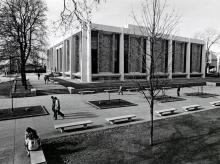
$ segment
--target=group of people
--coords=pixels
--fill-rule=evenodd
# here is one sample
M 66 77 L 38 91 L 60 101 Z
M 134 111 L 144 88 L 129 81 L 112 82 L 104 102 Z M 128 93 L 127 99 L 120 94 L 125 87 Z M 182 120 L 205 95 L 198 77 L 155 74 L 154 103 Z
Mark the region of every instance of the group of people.
M 48 83 L 50 80 L 48 75 L 45 75 L 44 78 L 45 84 L 49 84 Z
M 30 127 L 27 127 L 25 133 L 25 146 L 27 153 L 28 156 L 30 156 L 30 151 L 34 151 L 38 150 L 41 146 L 41 143 L 40 138 L 37 133 L 37 131 Z M 60 102 L 58 98 L 54 96 L 51 96 L 52 102 L 52 110 L 54 113 L 53 117 L 54 117 L 55 120 L 57 120 L 57 116 L 59 115 L 63 118 L 64 118 L 64 114 L 60 111 Z
M 54 116 L 53 116 L 55 120 L 57 120 L 57 116 L 60 115 L 64 120 L 64 115 L 61 111 L 60 102 L 58 98 L 54 96 L 51 96 L 52 102 L 52 111 L 54 112 Z

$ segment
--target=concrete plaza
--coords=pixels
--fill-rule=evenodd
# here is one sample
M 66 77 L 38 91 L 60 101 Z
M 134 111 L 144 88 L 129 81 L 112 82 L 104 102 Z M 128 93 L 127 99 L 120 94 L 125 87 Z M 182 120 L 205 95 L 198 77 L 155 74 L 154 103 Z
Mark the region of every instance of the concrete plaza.
M 126 100 L 138 105 L 137 106 L 117 108 L 99 110 L 89 105 L 87 102 L 91 100 L 99 100 L 108 99 L 108 94 L 104 93 L 89 94 L 85 95 L 73 94 L 63 94 L 55 95 L 60 99 L 61 105 L 61 109 L 65 115 L 65 119 L 60 118 L 57 120 L 53 120 L 51 106 L 51 102 L 50 95 L 21 98 L 14 98 L 14 107 L 41 105 L 46 107 L 50 115 L 10 120 L 0 121 L 0 163 L 11 164 L 26 164 L 30 163 L 30 159 L 26 155 L 24 147 L 24 132 L 27 126 L 30 126 L 36 129 L 42 139 L 55 136 L 70 134 L 70 132 L 66 132 L 62 134 L 57 130 L 53 128 L 55 124 L 71 122 L 83 120 L 90 120 L 94 122 L 94 127 L 108 128 L 112 126 L 106 122 L 105 118 L 110 117 L 128 114 L 135 114 L 137 117 L 137 121 L 146 121 L 150 119 L 149 111 L 149 107 L 146 101 L 140 93 L 136 92 L 124 92 L 124 95 L 119 95 L 115 93 L 110 94 L 112 98 L 118 98 Z M 201 98 L 190 96 L 185 96 L 184 93 L 190 93 L 199 91 L 197 87 L 193 87 L 189 88 L 181 88 L 181 98 L 186 99 L 183 101 L 178 101 L 163 103 L 155 102 L 155 110 L 170 108 L 174 107 L 178 109 L 179 114 L 188 114 L 180 107 L 193 104 L 198 104 L 202 106 L 204 111 L 205 110 L 213 108 L 209 102 L 218 100 L 220 97 Z M 28 77 L 33 87 L 38 89 L 42 88 L 46 89 L 51 88 L 65 88 L 62 86 L 51 84 L 45 85 L 42 77 L 38 81 L 36 75 L 29 75 Z M 0 110 L 11 107 L 11 98 L 0 99 Z M 205 86 L 203 92 L 215 94 L 219 94 L 220 88 L 218 87 Z M 176 96 L 176 89 L 169 89 L 165 94 L 172 96 Z M 161 117 L 155 115 L 155 119 L 158 119 L 170 117 L 175 117 L 175 115 L 171 116 Z M 96 128 L 85 130 L 83 132 L 90 130 L 95 130 Z M 77 132 L 72 132 L 73 133 L 79 133 Z

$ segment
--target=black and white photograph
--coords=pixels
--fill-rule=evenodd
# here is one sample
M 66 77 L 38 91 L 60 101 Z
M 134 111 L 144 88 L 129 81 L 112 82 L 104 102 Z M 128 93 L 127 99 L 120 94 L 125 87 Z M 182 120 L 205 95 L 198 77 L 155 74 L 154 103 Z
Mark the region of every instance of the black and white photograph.
M 220 164 L 220 0 L 215 0 L 0 0 L 0 164 Z

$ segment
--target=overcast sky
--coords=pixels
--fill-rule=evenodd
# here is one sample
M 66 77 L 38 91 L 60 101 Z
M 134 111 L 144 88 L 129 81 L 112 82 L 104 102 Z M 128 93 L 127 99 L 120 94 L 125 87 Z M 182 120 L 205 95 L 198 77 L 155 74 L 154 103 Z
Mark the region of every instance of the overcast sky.
M 167 5 L 168 3 L 170 9 L 174 8 L 181 18 L 179 23 L 176 29 L 177 30 L 176 34 L 180 36 L 187 37 L 193 37 L 196 32 L 203 31 L 207 28 L 214 28 L 220 31 L 220 0 L 167 0 Z M 96 23 L 117 26 L 123 26 L 127 24 L 132 23 L 131 13 L 132 9 L 137 13 L 140 9 L 140 5 L 143 0 L 106 0 L 106 3 L 102 3 L 98 8 L 96 12 L 93 16 L 93 23 Z M 62 8 L 62 4 L 63 0 L 45 0 L 48 6 L 48 20 L 55 20 L 59 18 L 59 13 Z M 54 39 L 53 35 L 51 35 L 50 43 L 51 45 L 57 43 Z

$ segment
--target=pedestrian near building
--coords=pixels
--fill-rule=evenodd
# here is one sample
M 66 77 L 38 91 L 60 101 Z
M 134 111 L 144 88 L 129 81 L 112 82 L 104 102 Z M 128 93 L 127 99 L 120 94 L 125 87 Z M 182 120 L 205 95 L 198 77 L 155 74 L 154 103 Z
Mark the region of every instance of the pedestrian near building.
M 177 95 L 179 98 L 180 94 L 180 86 L 178 86 L 177 91 Z
M 49 80 L 49 76 L 47 75 L 45 75 L 44 78 L 45 84 L 48 84 Z
M 123 95 L 123 89 L 122 91 L 123 88 L 121 84 L 118 91 L 119 96 L 120 94 Z
M 40 79 L 40 73 L 37 73 L 38 79 L 39 81 Z
M 55 111 L 56 113 L 55 108 L 55 102 L 56 100 L 54 96 L 51 96 L 52 102 L 52 106 L 53 116 L 54 120 L 56 118 L 56 114 Z
M 64 120 L 64 115 L 60 110 L 61 106 L 60 108 L 60 102 L 58 98 L 56 96 L 55 99 L 55 120 L 57 120 L 57 116 L 60 115 Z

